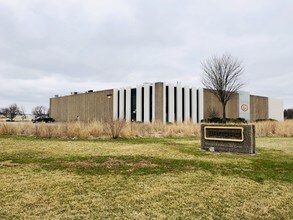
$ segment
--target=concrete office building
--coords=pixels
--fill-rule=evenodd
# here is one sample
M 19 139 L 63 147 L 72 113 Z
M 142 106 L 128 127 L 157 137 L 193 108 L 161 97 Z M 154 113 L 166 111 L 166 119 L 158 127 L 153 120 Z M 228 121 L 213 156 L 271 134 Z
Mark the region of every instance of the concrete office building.
M 222 116 L 222 108 L 221 104 L 215 96 L 207 89 L 181 85 L 180 83 L 175 84 L 169 83 L 158 82 L 154 83 L 144 83 L 135 87 L 129 87 L 99 91 L 90 91 L 83 93 L 74 92 L 66 96 L 56 96 L 50 99 L 50 115 L 57 121 L 74 121 L 78 119 L 81 121 L 88 121 L 97 120 L 101 121 L 109 119 L 120 120 L 143 122 L 147 123 L 157 121 L 165 123 L 184 122 L 189 122 L 198 123 L 205 118 L 209 118 L 212 114 Z M 249 121 L 254 121 L 258 119 L 266 119 L 270 118 L 278 120 L 283 120 L 283 103 L 281 100 L 252 95 L 247 92 L 239 92 L 233 96 L 231 100 L 227 103 L 226 114 L 227 118 L 235 118 L 242 117 Z

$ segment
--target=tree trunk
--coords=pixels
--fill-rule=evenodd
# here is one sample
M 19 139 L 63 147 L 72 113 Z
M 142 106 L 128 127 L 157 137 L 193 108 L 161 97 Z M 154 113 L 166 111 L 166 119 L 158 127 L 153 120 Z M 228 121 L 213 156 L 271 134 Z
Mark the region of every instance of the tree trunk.
M 222 103 L 223 111 L 223 122 L 226 123 L 226 103 Z

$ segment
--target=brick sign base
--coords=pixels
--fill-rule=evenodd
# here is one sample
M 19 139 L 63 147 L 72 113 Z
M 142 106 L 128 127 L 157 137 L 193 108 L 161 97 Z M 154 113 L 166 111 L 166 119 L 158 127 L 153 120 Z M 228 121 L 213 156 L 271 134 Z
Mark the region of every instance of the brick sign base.
M 203 150 L 223 152 L 230 152 L 250 154 L 255 154 L 255 125 L 234 125 L 212 124 L 201 124 L 201 147 Z

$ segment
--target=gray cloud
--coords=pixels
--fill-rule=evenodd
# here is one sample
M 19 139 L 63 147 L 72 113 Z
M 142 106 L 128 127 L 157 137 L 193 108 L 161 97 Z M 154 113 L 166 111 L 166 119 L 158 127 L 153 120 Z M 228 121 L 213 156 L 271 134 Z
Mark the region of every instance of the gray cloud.
M 200 61 L 214 54 L 220 54 L 227 51 L 242 60 L 245 67 L 245 79 L 247 83 L 244 89 L 255 94 L 283 98 L 286 107 L 293 107 L 293 99 L 291 89 L 293 70 L 292 64 L 293 46 L 291 42 L 293 38 L 293 17 L 292 13 L 293 5 L 290 0 L 278 2 L 273 0 L 247 1 L 218 1 L 214 0 L 200 1 L 185 0 L 181 1 L 137 1 L 131 0 L 101 1 L 87 0 L 45 1 L 29 0 L 25 2 L 19 0 L 11 1 L 0 0 L 0 108 L 14 102 L 23 105 L 29 110 L 36 105 L 48 105 L 49 98 L 56 94 L 67 94 L 72 91 L 96 90 L 129 85 L 133 85 L 147 81 L 164 81 L 173 82 L 180 81 L 184 84 L 192 84 L 200 86 Z

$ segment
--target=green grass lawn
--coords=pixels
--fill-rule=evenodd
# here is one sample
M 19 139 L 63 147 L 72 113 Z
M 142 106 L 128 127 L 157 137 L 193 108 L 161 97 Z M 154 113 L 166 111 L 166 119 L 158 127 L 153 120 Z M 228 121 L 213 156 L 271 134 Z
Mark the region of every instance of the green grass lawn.
M 0 219 L 151 219 L 293 219 L 293 138 L 257 138 L 257 155 L 248 155 L 204 152 L 200 150 L 199 140 L 193 138 L 167 139 L 75 140 L 40 139 L 26 137 L 6 136 L 0 136 Z

